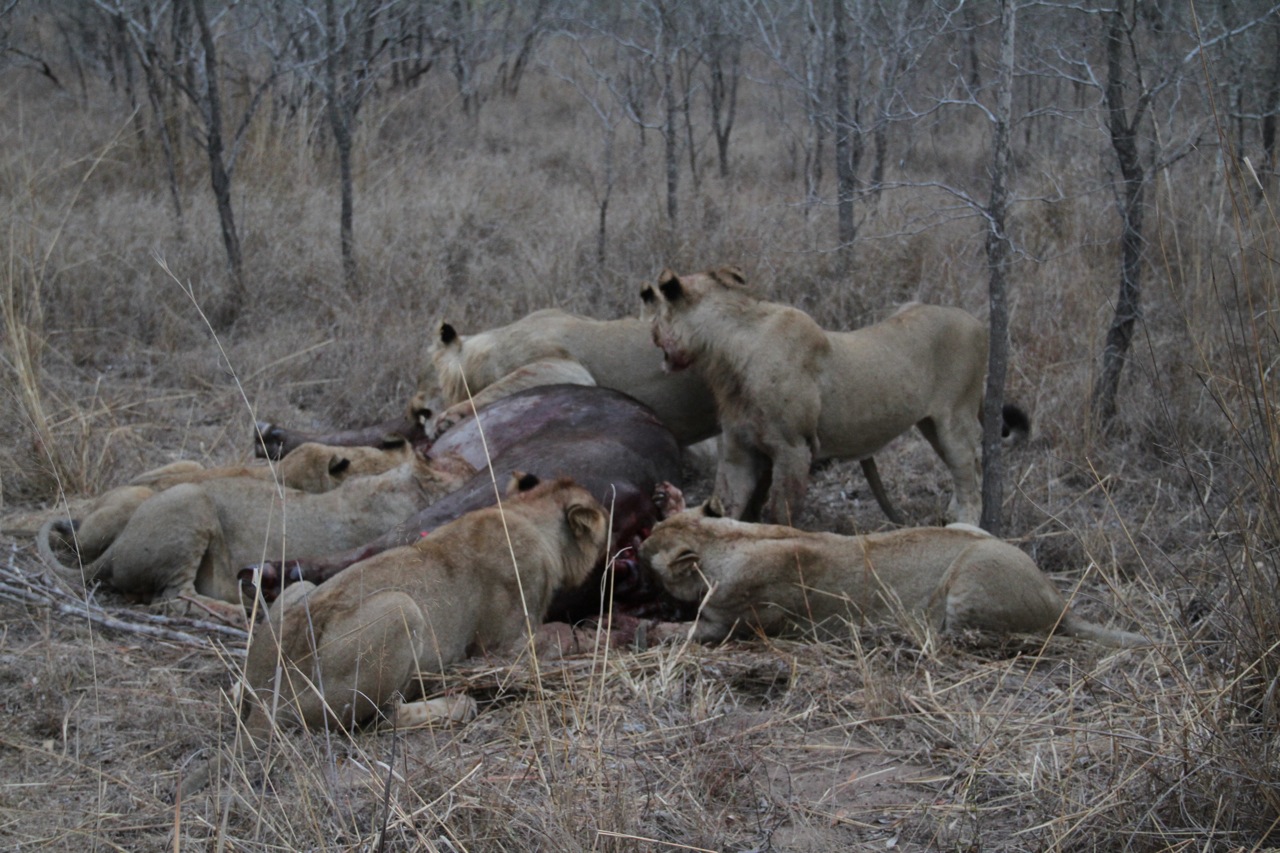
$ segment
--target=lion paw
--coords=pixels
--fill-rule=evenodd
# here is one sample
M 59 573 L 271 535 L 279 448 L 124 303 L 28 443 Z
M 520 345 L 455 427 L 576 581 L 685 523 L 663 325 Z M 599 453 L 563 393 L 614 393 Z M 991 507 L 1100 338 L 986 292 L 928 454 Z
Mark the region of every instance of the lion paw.
M 452 723 L 463 723 L 474 719 L 478 713 L 476 700 L 462 693 L 435 699 L 400 703 L 393 709 L 393 718 L 398 729 L 430 725 L 446 725 Z
M 672 483 L 664 481 L 656 486 L 653 496 L 653 500 L 659 511 L 660 518 L 665 519 L 684 511 L 686 507 L 685 499 L 682 491 Z

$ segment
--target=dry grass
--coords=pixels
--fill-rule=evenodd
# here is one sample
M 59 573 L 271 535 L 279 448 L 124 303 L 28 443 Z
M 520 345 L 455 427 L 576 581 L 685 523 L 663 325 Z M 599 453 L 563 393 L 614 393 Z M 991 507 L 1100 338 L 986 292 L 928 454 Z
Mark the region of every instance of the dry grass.
M 1274 409 L 1276 219 L 1239 175 L 1207 155 L 1185 158 L 1151 193 L 1152 258 L 1144 324 L 1127 373 L 1119 429 L 1105 438 L 1091 432 L 1086 405 L 1116 280 L 1115 214 L 1083 148 L 1053 161 L 1067 200 L 1017 208 L 1019 237 L 1036 259 L 1021 260 L 1013 293 L 1011 396 L 1034 411 L 1036 437 L 1008 455 L 1007 526 L 1089 617 L 1163 637 L 1157 650 L 1113 654 L 1087 644 L 859 630 L 840 643 L 753 642 L 574 655 L 533 675 L 526 664 L 475 661 L 455 673 L 481 703 L 481 717 L 460 729 L 246 739 L 227 696 L 244 646 L 230 637 L 198 644 L 137 633 L 138 612 L 100 591 L 115 627 L 0 588 L 0 843 L 11 849 L 831 850 L 859 845 L 916 850 L 1252 849 L 1277 835 L 1280 728 L 1276 709 L 1280 436 Z M 679 238 L 665 227 L 658 140 L 624 128 L 606 266 L 595 266 L 596 127 L 563 85 L 535 74 L 516 100 L 490 100 L 474 122 L 455 114 L 442 82 L 368 104 L 358 142 L 357 237 L 364 291 L 354 298 L 341 287 L 332 163 L 307 146 L 305 123 L 254 126 L 235 183 L 251 294 L 235 327 L 216 341 L 195 309 L 221 295 L 224 261 L 198 155 L 190 151 L 181 176 L 186 215 L 177 229 L 157 165 L 145 160 L 105 91 L 87 105 L 10 71 L 12 97 L 0 107 L 0 193 L 8 223 L 1 266 L 3 404 L 0 434 L 3 584 L 18 587 L 37 570 L 29 535 L 39 513 L 119 484 L 142 468 L 182 456 L 227 463 L 248 456 L 251 421 L 262 415 L 301 426 L 347 426 L 393 412 L 414 388 L 427 336 L 441 317 L 473 330 L 552 304 L 605 317 L 631 312 L 638 285 L 666 265 L 692 270 L 728 260 L 742 265 L 770 296 L 803 306 L 829 327 L 855 327 L 914 297 L 985 310 L 981 233 L 974 219 L 942 216 L 943 200 L 920 188 L 885 195 L 863 222 L 855 281 L 835 276 L 833 208 L 805 210 L 771 105 L 746 102 L 734 140 L 734 180 L 685 185 Z M 907 516 L 933 523 L 946 503 L 946 478 L 929 448 L 913 437 L 891 445 L 879 464 Z M 848 532 L 882 526 L 855 466 L 835 464 L 817 473 L 806 525 Z M 896 178 L 968 175 L 981 160 L 963 145 L 916 139 Z M 1043 193 L 1027 167 L 1021 192 Z

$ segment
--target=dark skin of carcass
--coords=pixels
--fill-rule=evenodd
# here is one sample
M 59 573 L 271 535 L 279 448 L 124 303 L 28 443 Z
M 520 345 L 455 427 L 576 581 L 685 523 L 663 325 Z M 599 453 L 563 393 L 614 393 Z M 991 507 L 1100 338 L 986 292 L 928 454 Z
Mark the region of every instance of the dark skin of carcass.
M 455 454 L 476 468 L 477 473 L 458 489 L 371 542 L 346 552 L 264 563 L 241 570 L 242 583 L 249 584 L 260 570 L 260 592 L 271 601 L 285 584 L 304 579 L 319 584 L 353 564 L 389 548 L 405 545 L 471 510 L 495 504 L 513 472 L 532 473 L 544 481 L 567 476 L 589 489 L 612 515 L 612 578 L 607 578 L 604 565 L 579 589 L 560 593 L 547 619 L 570 620 L 600 613 L 605 602 L 601 587 L 607 580 L 614 607 L 632 616 L 674 618 L 682 607 L 668 597 L 637 559 L 638 545 L 662 515 L 652 496 L 661 482 L 680 483 L 680 449 L 674 437 L 649 409 L 622 393 L 593 386 L 561 385 L 530 389 L 495 402 L 447 431 L 429 449 L 427 456 L 442 459 Z M 281 446 L 290 446 L 297 434 L 269 424 L 260 432 Z M 311 435 L 308 439 L 332 444 L 330 435 Z M 370 430 L 371 443 L 375 444 L 383 433 Z

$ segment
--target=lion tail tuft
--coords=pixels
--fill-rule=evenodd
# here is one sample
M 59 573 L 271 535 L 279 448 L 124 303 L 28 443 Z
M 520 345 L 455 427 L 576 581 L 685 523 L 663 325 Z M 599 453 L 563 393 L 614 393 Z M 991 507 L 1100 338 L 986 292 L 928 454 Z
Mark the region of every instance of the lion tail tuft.
M 1031 420 L 1027 412 L 1016 405 L 1011 403 L 1005 403 L 1002 408 L 1002 437 L 1017 442 L 1022 442 L 1029 438 L 1031 431 Z

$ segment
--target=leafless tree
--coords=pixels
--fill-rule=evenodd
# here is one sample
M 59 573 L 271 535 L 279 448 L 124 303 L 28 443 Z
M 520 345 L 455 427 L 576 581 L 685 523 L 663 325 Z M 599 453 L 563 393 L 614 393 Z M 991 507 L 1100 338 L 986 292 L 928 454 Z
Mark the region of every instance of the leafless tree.
M 1175 109 L 1185 96 L 1182 88 L 1197 79 L 1188 73 L 1204 51 L 1229 43 L 1276 15 L 1280 5 L 1249 9 L 1255 13 L 1242 20 L 1180 20 L 1168 10 L 1148 8 L 1134 0 L 1121 0 L 1098 16 L 1104 46 L 1103 75 L 1097 76 L 1086 59 L 1083 63 L 1091 82 L 1101 89 L 1107 135 L 1118 167 L 1117 202 L 1121 218 L 1119 286 L 1113 316 L 1104 342 L 1099 373 L 1092 392 L 1092 412 L 1095 423 L 1105 430 L 1115 419 L 1120 380 L 1142 311 L 1142 277 L 1146 261 L 1146 229 L 1147 187 L 1152 178 L 1198 145 L 1208 119 L 1207 109 L 1202 120 L 1187 122 L 1180 140 L 1162 139 L 1153 125 L 1153 114 L 1163 101 L 1166 109 Z
M 1012 253 L 1007 230 L 1010 172 L 1010 137 L 1013 115 L 1012 94 L 1016 55 L 1016 0 L 1000 0 L 998 83 L 994 98 L 990 193 L 986 209 L 987 232 L 986 249 L 988 270 L 989 332 L 988 368 L 983 407 L 983 450 L 982 527 L 997 536 L 1002 534 L 1003 512 L 1002 418 L 1009 349 L 1007 282 Z
M 633 96 L 625 84 L 636 75 L 635 63 L 638 57 L 615 39 L 594 34 L 589 26 L 582 32 L 577 25 L 562 29 L 556 40 L 571 47 L 563 62 L 548 62 L 546 67 L 552 75 L 571 84 L 599 121 L 602 137 L 599 157 L 600 176 L 596 186 L 598 221 L 596 240 L 596 262 L 604 268 L 607 258 L 608 212 L 617 178 L 616 157 L 617 129 L 625 120 Z
M 181 97 L 192 109 L 187 116 L 196 119 L 185 126 L 199 142 L 207 163 L 227 261 L 228 287 L 220 303 L 208 312 L 220 327 L 232 324 L 246 300 L 247 292 L 243 259 L 232 199 L 234 166 L 239 145 L 277 71 L 272 63 L 247 85 L 248 96 L 237 104 L 234 126 L 229 123 L 222 88 L 223 78 L 236 63 L 224 63 L 220 57 L 222 40 L 228 32 L 236 35 L 252 27 L 254 13 L 251 8 L 221 7 L 211 15 L 204 0 L 179 0 L 154 6 L 144 0 L 92 0 L 115 37 L 132 112 L 139 113 L 129 69 L 134 58 L 142 69 L 150 106 L 165 155 L 165 165 L 175 210 L 180 222 L 182 208 L 177 176 L 181 142 L 177 101 Z M 244 14 L 246 19 L 233 21 L 232 14 Z M 248 75 L 246 69 L 238 68 L 237 73 Z
M 706 74 L 707 105 L 717 149 L 718 169 L 721 179 L 729 176 L 729 145 L 737 114 L 739 85 L 742 78 L 742 57 L 745 40 L 742 21 L 734 12 L 734 6 L 715 0 L 699 0 L 693 7 L 695 33 L 691 48 L 698 56 Z

